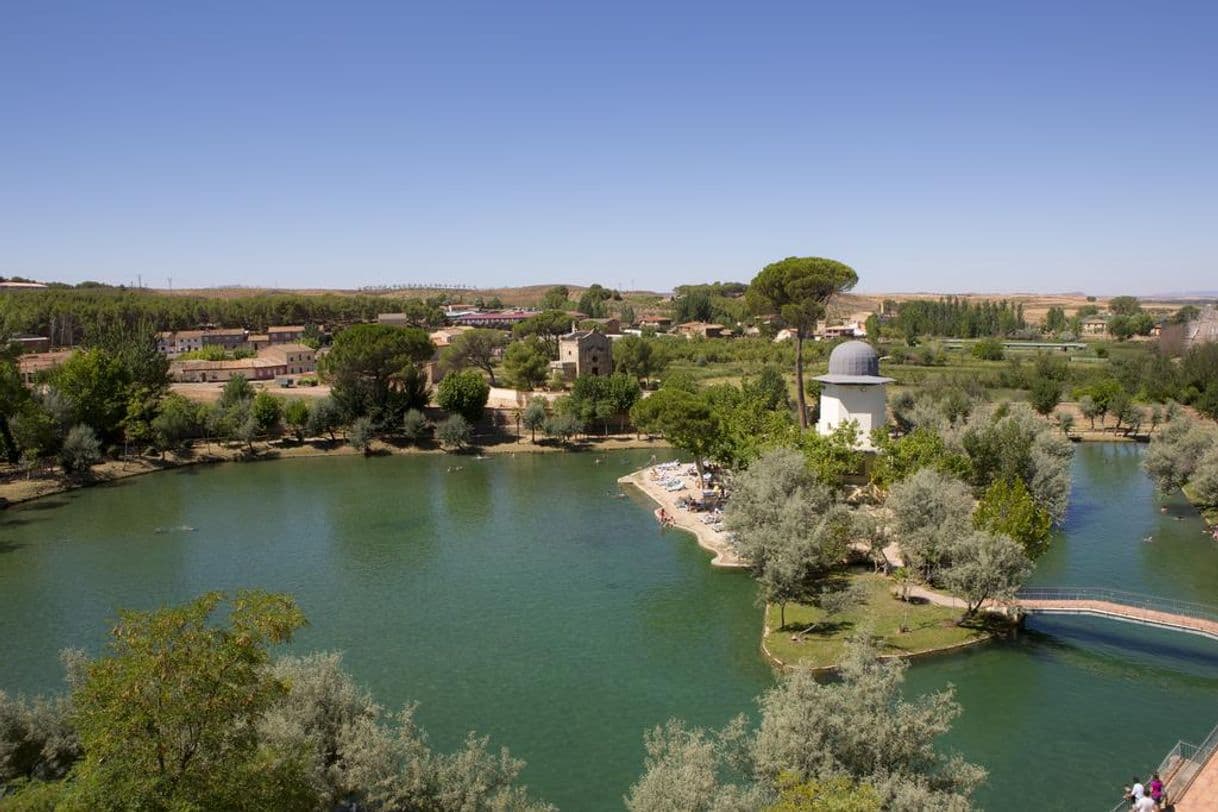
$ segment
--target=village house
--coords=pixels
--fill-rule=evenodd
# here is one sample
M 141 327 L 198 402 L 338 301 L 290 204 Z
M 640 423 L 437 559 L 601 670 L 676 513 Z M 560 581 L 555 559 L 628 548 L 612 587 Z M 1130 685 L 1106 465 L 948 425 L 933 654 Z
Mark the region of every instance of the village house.
M 721 337 L 725 329 L 724 325 L 712 323 L 694 321 L 680 324 L 675 328 L 674 332 L 691 339 L 699 336 L 705 338 L 714 338 Z
M 567 380 L 573 380 L 581 375 L 607 376 L 613 372 L 612 341 L 608 336 L 593 330 L 571 331 L 559 338 L 559 359 L 550 363 L 550 369 L 559 373 Z
M 394 313 L 383 313 L 377 315 L 377 323 L 397 327 L 405 327 L 414 326 L 415 320 L 405 313 L 398 312 Z
M 294 375 L 309 373 L 316 371 L 316 352 L 311 348 L 303 344 L 286 343 L 282 344 L 273 344 L 263 349 L 258 353 L 257 358 L 268 360 L 281 364 L 285 367 L 285 371 L 279 374 Z
M 38 375 L 63 363 L 67 358 L 73 354 L 74 350 L 62 350 L 24 354 L 17 359 L 18 372 L 23 383 L 28 386 L 33 385 Z
M 51 349 L 51 343 L 48 337 L 25 334 L 20 334 L 9 339 L 10 344 L 19 344 L 22 354 L 37 353 L 48 353 Z
M 862 337 L 866 335 L 866 330 L 864 325 L 858 322 L 849 322 L 839 325 L 827 325 L 818 330 L 816 336 L 817 340 L 824 339 L 851 338 Z
M 157 342 L 158 350 L 170 358 L 174 358 L 183 353 L 196 351 L 208 346 L 218 346 L 227 351 L 242 348 L 246 343 L 247 332 L 239 328 L 203 330 L 187 330 L 164 332 L 159 333 Z
M 1108 318 L 1100 315 L 1094 315 L 1081 320 L 1080 327 L 1082 336 L 1101 338 L 1107 336 L 1108 332 Z
M 452 324 L 483 328 L 510 329 L 516 324 L 537 315 L 537 311 L 519 310 L 503 310 L 505 311 L 475 312 L 448 317 Z
M 267 358 L 254 357 L 232 360 L 216 361 L 194 360 L 175 360 L 170 363 L 170 375 L 177 382 L 226 382 L 239 375 L 251 381 L 262 380 L 272 380 L 287 373 L 287 365 L 277 360 Z
M 304 338 L 305 328 L 303 325 L 285 325 L 283 326 L 273 326 L 268 328 L 266 332 L 270 339 L 271 344 L 292 344 L 300 342 Z
M 441 349 L 450 345 L 456 337 L 475 328 L 457 325 L 438 329 L 429 334 L 430 339 L 437 349 Z
M 252 334 L 247 337 L 247 345 L 257 353 L 257 352 L 271 345 L 271 337 L 267 334 Z
M 667 317 L 651 315 L 640 318 L 638 322 L 640 328 L 650 327 L 659 332 L 667 331 L 672 326 L 672 319 Z

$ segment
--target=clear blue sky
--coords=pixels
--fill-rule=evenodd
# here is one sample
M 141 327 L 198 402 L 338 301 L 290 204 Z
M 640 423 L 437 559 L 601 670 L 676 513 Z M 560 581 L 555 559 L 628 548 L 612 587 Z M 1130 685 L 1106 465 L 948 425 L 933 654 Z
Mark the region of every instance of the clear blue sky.
M 856 267 L 864 290 L 1156 292 L 1218 286 L 1218 3 L 821 3 L 763 4 L 563 3 L 59 2 L 7 2 L 0 17 L 0 275 L 152 284 L 326 286 L 439 281 L 490 286 L 563 281 L 664 289 L 686 281 L 747 279 L 767 262 L 792 254 L 830 255 Z

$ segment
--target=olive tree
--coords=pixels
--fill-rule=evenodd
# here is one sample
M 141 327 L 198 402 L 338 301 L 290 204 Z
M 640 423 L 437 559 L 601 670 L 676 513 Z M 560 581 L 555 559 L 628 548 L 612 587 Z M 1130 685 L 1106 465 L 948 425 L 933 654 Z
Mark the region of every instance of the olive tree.
M 403 419 L 402 430 L 404 436 L 411 442 L 416 443 L 423 439 L 430 427 L 430 424 L 424 414 L 418 409 L 410 409 L 405 414 Z
M 943 579 L 946 585 L 966 602 L 965 619 L 974 616 L 988 600 L 1010 601 L 1031 572 L 1032 564 L 1021 545 L 1006 536 L 983 531 L 976 531 L 955 545 L 951 564 L 944 573 Z
M 452 414 L 435 428 L 435 437 L 442 445 L 456 450 L 462 448 L 469 443 L 472 433 L 472 428 L 469 422 L 460 414 Z
M 66 473 L 73 476 L 86 474 L 90 468 L 101 460 L 101 444 L 96 434 L 91 427 L 83 424 L 73 426 L 68 432 L 60 452 L 60 461 Z
M 798 667 L 760 698 L 761 722 L 755 733 L 741 716 L 719 731 L 708 731 L 674 720 L 647 733 L 644 773 L 627 794 L 626 805 L 632 812 L 751 810 L 777 803 L 796 782 L 824 782 L 845 787 L 869 788 L 860 795 L 871 800 L 870 806 L 841 808 L 909 812 L 931 809 L 964 812 L 971 809 L 970 796 L 985 778 L 985 771 L 955 755 L 945 755 L 939 742 L 961 711 L 951 688 L 909 701 L 901 694 L 906 663 L 881 660 L 874 644 L 863 638 L 849 645 L 838 681 L 823 681 L 807 666 Z M 796 806 L 792 809 L 838 809 L 832 806 Z
M 949 564 L 957 541 L 972 532 L 970 518 L 973 508 L 973 496 L 967 484 L 930 468 L 923 468 L 893 486 L 885 504 L 893 519 L 893 528 L 898 539 L 905 564 L 915 570 L 928 582 L 934 582 L 943 568 Z
M 734 534 L 736 550 L 761 585 L 765 600 L 779 604 L 781 624 L 785 627 L 785 604 L 807 597 L 815 580 L 844 557 L 851 526 L 849 512 L 834 503 L 832 490 L 810 472 L 802 455 L 793 449 L 777 449 L 763 455 L 736 477 L 725 517 L 727 528 Z
M 1161 491 L 1168 492 L 1183 486 L 1192 478 L 1197 468 L 1198 463 L 1215 443 L 1215 432 L 1190 418 L 1180 417 L 1169 422 L 1151 439 L 1143 463 L 1146 470 Z
M 523 410 L 521 419 L 524 426 L 531 431 L 531 442 L 536 442 L 536 434 L 537 430 L 544 427 L 547 417 L 546 404 L 544 398 L 531 398 Z
M 366 455 L 370 452 L 371 443 L 374 437 L 374 428 L 371 418 L 364 416 L 353 421 L 348 434 L 348 441 L 354 449 Z

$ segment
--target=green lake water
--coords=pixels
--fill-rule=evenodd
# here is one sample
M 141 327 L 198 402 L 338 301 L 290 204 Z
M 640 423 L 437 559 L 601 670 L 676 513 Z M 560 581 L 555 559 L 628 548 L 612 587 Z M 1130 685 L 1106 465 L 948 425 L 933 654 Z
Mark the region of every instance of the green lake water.
M 709 726 L 755 708 L 753 698 L 773 681 L 757 650 L 761 619 L 746 575 L 716 570 L 686 534 L 658 532 L 648 504 L 639 497 L 617 498 L 616 477 L 645 463 L 650 451 L 601 455 L 526 455 L 478 460 L 443 457 L 339 458 L 187 469 L 50 498 L 0 514 L 0 690 L 42 692 L 61 684 L 56 652 L 69 645 L 98 652 L 116 607 L 148 608 L 211 590 L 252 586 L 294 593 L 312 622 L 293 645 L 294 650 L 342 649 L 349 669 L 387 706 L 419 700 L 419 717 L 439 747 L 451 747 L 474 728 L 529 762 L 523 777 L 537 794 L 567 809 L 614 809 L 642 766 L 642 731 L 674 715 Z M 955 683 L 964 710 L 948 743 L 992 771 L 978 802 L 988 809 L 1107 809 L 1127 775 L 1148 769 L 1179 738 L 1197 739 L 1218 720 L 1218 642 L 1105 621 L 1037 619 L 1019 639 L 918 663 L 908 673 L 911 694 Z M 1161 514 L 1135 446 L 1079 446 L 1071 510 L 1064 532 L 1038 569 L 1036 583 L 1100 585 L 1218 603 L 1218 546 L 1202 535 L 1200 518 L 1177 499 Z

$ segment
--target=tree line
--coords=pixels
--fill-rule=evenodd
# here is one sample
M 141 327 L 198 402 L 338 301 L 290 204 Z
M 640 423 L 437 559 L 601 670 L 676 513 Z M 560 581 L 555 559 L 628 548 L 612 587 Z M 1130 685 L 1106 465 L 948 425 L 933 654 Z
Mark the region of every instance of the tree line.
M 115 328 L 133 329 L 143 324 L 157 331 L 193 329 L 206 325 L 262 331 L 271 326 L 308 324 L 319 325 L 342 325 L 375 320 L 380 313 L 404 313 L 419 326 L 440 326 L 443 322 L 442 298 L 428 299 L 358 295 L 334 295 L 268 294 L 244 297 L 168 296 L 148 291 L 104 286 L 79 288 L 55 287 L 51 289 L 7 291 L 0 297 L 0 334 L 30 333 L 49 337 L 55 346 L 73 346 L 93 340 L 98 335 Z
M 908 300 L 898 304 L 895 326 L 906 336 L 913 337 L 930 335 L 954 338 L 1002 337 L 1027 328 L 1022 302 L 1013 304 L 1005 300 L 974 302 L 956 297 L 946 297 L 936 300 Z

